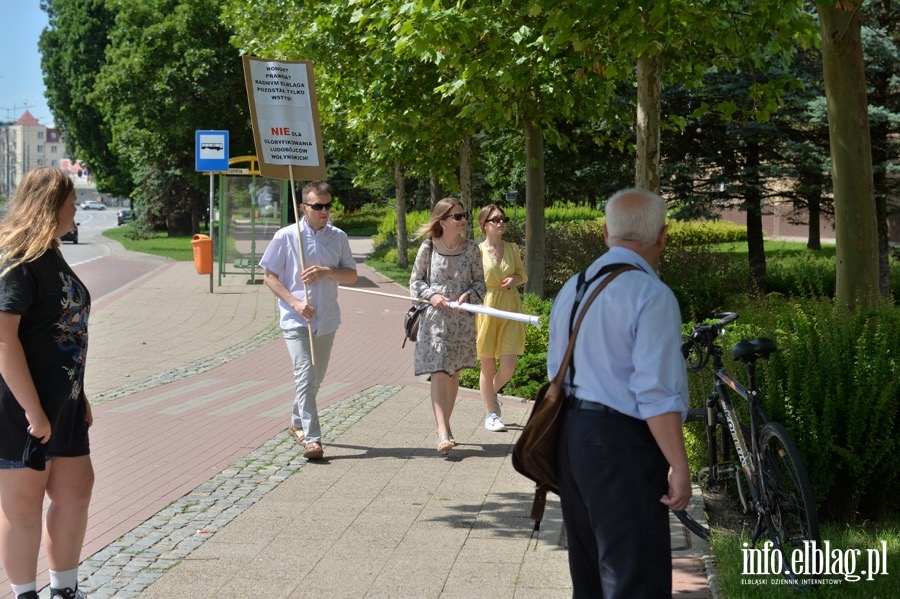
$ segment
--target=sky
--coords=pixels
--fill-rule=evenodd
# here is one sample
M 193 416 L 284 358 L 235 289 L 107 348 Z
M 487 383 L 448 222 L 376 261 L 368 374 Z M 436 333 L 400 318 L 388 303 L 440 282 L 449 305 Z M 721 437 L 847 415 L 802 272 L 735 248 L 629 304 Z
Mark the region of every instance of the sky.
M 0 78 L 0 120 L 5 121 L 9 120 L 17 121 L 27 109 L 42 125 L 53 126 L 53 119 L 44 96 L 45 88 L 40 64 L 41 58 L 37 45 L 41 33 L 47 25 L 47 14 L 40 9 L 40 0 L 0 0 Z

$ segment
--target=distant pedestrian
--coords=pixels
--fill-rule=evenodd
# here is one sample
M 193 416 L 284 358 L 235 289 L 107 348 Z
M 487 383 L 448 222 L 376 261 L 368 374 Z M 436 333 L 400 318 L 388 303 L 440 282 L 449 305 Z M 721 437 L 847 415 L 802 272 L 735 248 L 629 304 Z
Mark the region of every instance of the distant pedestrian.
M 83 599 L 85 595 L 78 587 L 78 570 L 94 480 L 88 432 L 94 418 L 84 391 L 90 293 L 61 256 L 58 238 L 70 230 L 76 211 L 73 181 L 61 169 L 38 166 L 24 176 L 0 226 L 0 505 L 0 559 L 17 599 L 37 599 L 36 573 L 42 534 L 42 514 L 45 494 L 50 500 L 42 535 L 48 559 L 51 599 Z
M 477 354 L 481 365 L 480 392 L 486 408 L 485 428 L 490 431 L 503 431 L 507 430 L 501 419 L 501 408 L 497 393 L 510 379 L 515 371 L 518 356 L 523 354 L 525 349 L 525 324 L 522 322 L 479 314 L 476 318 L 477 326 Z M 502 239 L 509 219 L 501 207 L 491 204 L 484 207 L 479 214 L 479 226 L 486 239 L 480 244 L 486 287 L 485 306 L 509 312 L 522 312 L 522 303 L 517 287 L 527 282 L 527 276 L 519 248 L 515 243 L 507 242 Z
M 421 317 L 414 357 L 414 371 L 416 375 L 429 374 L 432 406 L 437 427 L 438 444 L 437 449 L 440 454 L 447 455 L 455 444 L 450 427 L 450 419 L 458 395 L 459 373 L 462 369 L 476 366 L 476 335 L 474 314 L 450 307 L 449 302 L 480 304 L 485 292 L 481 255 L 476 243 L 463 237 L 468 215 L 461 202 L 454 198 L 444 198 L 434 206 L 430 219 L 418 230 L 418 235 L 427 237 L 420 247 L 410 276 L 410 292 L 413 297 L 429 300 L 430 304 Z
M 574 347 L 573 360 L 564 384 L 567 403 L 558 448 L 558 471 L 561 505 L 566 531 L 574 598 L 634 599 L 669 599 L 672 595 L 672 568 L 668 510 L 684 510 L 692 493 L 681 424 L 687 409 L 687 376 L 681 349 L 681 316 L 676 297 L 654 272 L 666 237 L 666 204 L 658 195 L 642 189 L 624 189 L 608 199 L 603 235 L 610 249 L 586 269 L 584 283 L 576 275 L 562 287 L 551 309 L 547 373 L 556 375 L 568 345 L 574 309 L 602 278 L 621 264 L 638 267 L 619 276 L 597 298 L 587 311 Z
M 342 320 L 338 300 L 338 285 L 357 282 L 357 270 L 346 233 L 331 224 L 332 188 L 327 182 L 313 181 L 302 187 L 301 226 L 305 269 L 301 268 L 298 240 L 298 224 L 292 224 L 279 230 L 267 247 L 259 264 L 265 269 L 264 283 L 277 296 L 281 327 L 292 362 L 296 389 L 289 431 L 304 448 L 303 456 L 310 460 L 321 459 L 324 453 L 316 401 L 318 391 L 326 373 L 336 332 Z M 313 347 L 310 347 L 309 326 L 313 333 Z M 304 283 L 309 294 L 304 293 Z

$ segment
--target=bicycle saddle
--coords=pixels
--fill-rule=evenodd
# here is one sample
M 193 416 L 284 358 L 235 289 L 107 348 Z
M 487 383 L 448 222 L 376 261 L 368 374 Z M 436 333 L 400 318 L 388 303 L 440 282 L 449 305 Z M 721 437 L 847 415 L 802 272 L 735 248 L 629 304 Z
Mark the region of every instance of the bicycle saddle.
M 750 340 L 742 340 L 732 348 L 732 359 L 739 362 L 746 363 L 750 363 L 755 361 L 760 358 L 766 359 L 777 350 L 775 343 L 772 339 L 766 338 L 758 338 Z

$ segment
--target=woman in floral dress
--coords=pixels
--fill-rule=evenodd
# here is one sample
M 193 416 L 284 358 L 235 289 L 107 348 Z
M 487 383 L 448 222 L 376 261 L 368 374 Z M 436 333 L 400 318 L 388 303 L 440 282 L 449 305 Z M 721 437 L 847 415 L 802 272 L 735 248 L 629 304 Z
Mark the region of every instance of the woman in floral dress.
M 485 287 L 481 255 L 478 245 L 464 236 L 468 215 L 461 202 L 455 198 L 444 198 L 435 205 L 430 219 L 416 234 L 427 238 L 420 247 L 410 276 L 410 292 L 413 297 L 428 300 L 430 304 L 420 318 L 414 361 L 415 375 L 429 374 L 431 379 L 431 399 L 437 428 L 438 442 L 437 451 L 446 456 L 455 444 L 450 427 L 450 419 L 458 393 L 460 370 L 477 365 L 475 314 L 450 307 L 449 302 L 480 304 L 485 294 Z

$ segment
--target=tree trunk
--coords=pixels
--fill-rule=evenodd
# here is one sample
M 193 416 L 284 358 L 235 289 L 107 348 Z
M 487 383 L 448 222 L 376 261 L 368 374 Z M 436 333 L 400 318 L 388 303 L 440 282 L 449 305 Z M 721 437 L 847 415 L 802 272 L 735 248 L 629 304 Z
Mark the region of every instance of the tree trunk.
M 750 287 L 749 292 L 752 297 L 763 297 L 767 292 L 767 272 L 762 219 L 762 205 L 761 190 L 764 184 L 759 179 L 759 172 L 760 164 L 758 142 L 748 142 L 746 149 L 746 176 L 754 179 L 753 184 L 745 186 L 747 195 L 745 199 L 747 220 L 748 255 L 750 275 Z
M 472 162 L 471 151 L 471 136 L 467 134 L 461 139 L 460 144 L 459 181 L 460 196 L 459 198 L 468 215 L 472 213 L 471 174 L 472 171 L 471 166 Z M 466 231 L 468 238 L 472 237 L 472 220 L 471 216 L 466 222 Z
M 890 279 L 890 251 L 888 221 L 887 204 L 887 196 L 884 192 L 875 195 L 877 229 L 878 233 L 877 243 L 878 255 L 879 289 L 880 294 L 886 298 L 891 298 Z M 883 186 L 878 189 L 885 189 Z
M 660 150 L 660 114 L 661 92 L 661 54 L 649 57 L 645 54 L 637 58 L 637 100 L 635 186 L 659 193 L 660 188 L 659 166 Z
M 820 201 L 816 199 L 810 199 L 807 205 L 808 217 L 808 237 L 807 248 L 814 250 L 821 250 L 821 218 Z
M 406 224 L 406 215 L 405 178 L 403 169 L 399 162 L 395 162 L 393 172 L 396 194 L 397 224 L 397 265 L 402 268 L 406 268 L 408 264 L 407 247 L 408 249 L 408 236 Z
M 529 122 L 524 124 L 525 140 L 526 217 L 525 230 L 525 266 L 528 279 L 524 291 L 543 297 L 544 285 L 545 218 L 544 153 L 542 131 Z
M 443 188 L 439 179 L 433 170 L 430 177 L 430 195 L 431 207 L 433 208 L 444 196 Z
M 836 5 L 817 4 L 821 33 L 824 82 L 827 101 L 834 198 L 836 237 L 836 301 L 849 309 L 873 307 L 878 300 L 879 281 L 877 229 L 865 78 L 858 3 L 843 2 L 848 8 L 843 10 Z

